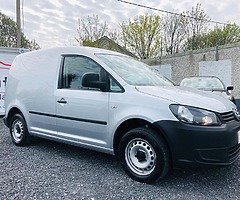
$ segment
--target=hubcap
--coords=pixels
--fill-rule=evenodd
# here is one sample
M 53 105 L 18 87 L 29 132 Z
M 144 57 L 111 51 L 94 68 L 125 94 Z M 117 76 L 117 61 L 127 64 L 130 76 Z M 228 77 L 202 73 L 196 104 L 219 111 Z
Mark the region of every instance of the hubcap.
M 11 133 L 12 131 L 12 135 L 15 141 L 17 142 L 21 141 L 23 134 L 23 125 L 21 121 L 17 119 L 17 121 L 16 119 L 13 123 Z
M 154 150 L 150 144 L 145 140 L 140 138 L 136 138 L 136 139 L 131 140 L 126 147 L 125 152 L 125 159 L 130 169 L 135 173 L 139 175 L 148 175 L 154 170 L 156 163 L 156 154 Z

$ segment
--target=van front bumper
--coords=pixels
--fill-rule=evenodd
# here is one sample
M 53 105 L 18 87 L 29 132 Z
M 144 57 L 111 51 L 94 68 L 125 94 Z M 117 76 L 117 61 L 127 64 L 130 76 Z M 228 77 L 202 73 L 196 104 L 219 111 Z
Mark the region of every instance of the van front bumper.
M 238 157 L 240 152 L 240 148 L 238 132 L 240 129 L 240 122 L 236 121 L 230 122 L 226 124 L 222 124 L 221 126 L 199 126 L 183 123 L 179 121 L 159 121 L 154 123 L 155 127 L 156 125 L 164 135 L 166 139 L 170 149 L 174 166 L 177 167 L 188 164 L 196 164 L 219 165 L 227 165 L 231 164 L 236 161 Z

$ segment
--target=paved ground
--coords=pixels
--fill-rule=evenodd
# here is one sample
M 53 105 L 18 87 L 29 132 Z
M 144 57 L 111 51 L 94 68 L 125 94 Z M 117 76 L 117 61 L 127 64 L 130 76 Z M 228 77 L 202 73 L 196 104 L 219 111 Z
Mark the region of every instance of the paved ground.
M 240 199 L 240 159 L 233 165 L 225 168 L 177 171 L 175 171 L 163 181 L 157 184 L 149 185 L 136 182 L 127 177 L 115 157 L 96 152 L 45 140 L 40 140 L 31 146 L 27 147 L 17 147 L 12 144 L 7 130 L 0 120 L 0 199 L 84 199 L 118 199 L 122 200 L 127 199 L 225 199 Z

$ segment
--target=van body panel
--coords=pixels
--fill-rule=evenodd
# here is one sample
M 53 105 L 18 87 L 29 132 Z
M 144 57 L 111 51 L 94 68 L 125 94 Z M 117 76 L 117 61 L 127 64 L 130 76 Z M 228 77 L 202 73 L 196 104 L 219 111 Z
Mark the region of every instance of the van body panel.
M 109 93 L 105 93 L 100 91 L 76 90 L 58 89 L 55 93 L 58 100 L 64 99 L 68 102 L 66 104 L 56 103 L 56 120 L 58 129 L 57 132 L 64 134 L 64 138 L 72 137 L 81 142 L 100 146 L 107 147 L 108 139 L 108 111 Z
M 209 95 L 209 93 L 190 88 L 184 87 L 179 87 L 175 86 L 174 88 L 169 86 L 158 87 L 150 86 L 136 86 L 137 90 L 143 93 L 147 94 L 161 98 L 164 98 L 177 103 L 184 105 L 188 105 L 192 106 L 194 101 L 194 106 L 197 107 L 204 107 L 205 109 L 214 111 L 219 112 L 224 112 L 227 110 L 231 110 L 233 106 L 229 101 L 229 100 L 221 96 L 214 94 Z M 214 96 L 215 101 L 213 105 L 212 103 L 213 98 Z
M 109 110 L 110 108 L 109 117 L 109 129 L 111 136 L 111 140 L 113 143 L 114 134 L 119 126 L 124 122 L 130 119 L 141 119 L 146 121 L 150 123 L 153 123 L 162 119 L 177 121 L 176 117 L 171 113 L 167 111 L 171 102 L 167 100 L 162 99 L 160 104 L 159 98 L 153 97 L 149 95 L 138 92 L 135 87 L 129 86 L 125 86 L 126 90 L 124 93 L 110 93 L 110 98 L 109 103 L 110 101 Z M 153 103 L 149 104 L 150 100 Z
M 6 94 L 6 102 L 8 102 L 8 99 L 16 99 L 18 107 L 24 112 L 30 134 L 36 127 L 42 130 L 46 130 L 56 131 L 56 119 L 50 117 L 46 118 L 45 117 L 29 113 L 30 112 L 55 113 L 55 101 L 53 93 L 56 86 L 57 76 L 56 78 L 57 67 L 53 67 L 58 65 L 58 57 L 52 55 L 55 54 L 49 52 L 47 60 L 44 53 L 40 51 L 39 53 L 33 52 L 33 53 L 26 53 L 28 55 L 23 55 L 17 57 L 13 63 L 12 67 L 9 73 L 9 81 L 7 85 Z M 11 90 L 11 94 L 7 93 L 9 92 L 8 85 L 16 89 Z M 29 57 L 28 54 L 32 54 Z M 34 70 L 31 69 L 34 67 Z

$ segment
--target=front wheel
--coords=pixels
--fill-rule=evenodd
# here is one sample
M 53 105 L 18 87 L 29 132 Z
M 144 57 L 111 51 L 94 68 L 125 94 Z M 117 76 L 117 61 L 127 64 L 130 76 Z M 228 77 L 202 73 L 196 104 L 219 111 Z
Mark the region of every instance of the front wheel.
M 15 114 L 12 119 L 10 123 L 10 132 L 13 143 L 18 146 L 24 146 L 30 144 L 31 140 L 32 142 L 32 137 L 29 133 L 27 127 L 26 122 L 24 118 L 21 114 Z
M 129 176 L 135 180 L 140 182 L 151 183 L 156 181 L 162 178 L 164 178 L 169 171 L 170 167 L 170 157 L 168 148 L 164 140 L 159 134 L 152 130 L 144 127 L 145 128 L 136 128 L 131 130 L 124 135 L 120 142 L 119 149 L 119 158 L 124 169 Z

